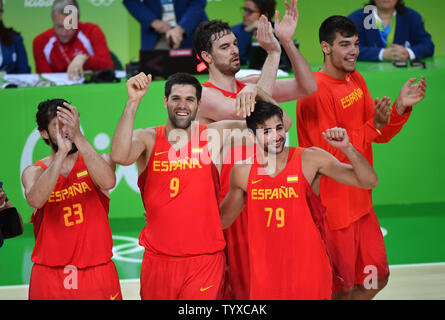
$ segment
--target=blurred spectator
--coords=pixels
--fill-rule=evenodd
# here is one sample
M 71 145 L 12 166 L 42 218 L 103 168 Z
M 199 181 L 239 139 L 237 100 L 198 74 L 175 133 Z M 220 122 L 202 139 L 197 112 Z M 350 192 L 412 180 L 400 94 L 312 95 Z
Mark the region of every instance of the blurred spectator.
M 238 40 L 239 53 L 241 64 L 247 64 L 249 59 L 251 45 L 253 36 L 256 38 L 256 32 L 259 19 L 261 15 L 265 15 L 269 21 L 274 17 L 276 3 L 275 0 L 245 0 L 244 5 L 241 9 L 242 13 L 243 23 L 233 26 L 232 29 Z
M 79 7 L 76 0 L 55 0 L 52 7 L 51 15 L 54 27 L 39 35 L 34 39 L 33 46 L 34 56 L 37 73 L 67 72 L 69 80 L 77 79 L 83 75 L 83 70 L 91 70 L 96 71 L 115 67 L 114 66 L 104 34 L 98 26 L 92 23 L 84 23 L 78 22 L 77 28 L 65 28 L 65 23 L 71 23 L 75 25 L 74 18 L 78 18 L 79 14 L 75 15 L 75 12 L 69 10 L 64 14 L 65 7 L 69 6 L 73 6 L 77 8 L 77 13 L 79 13 Z
M 23 232 L 23 225 L 22 220 L 20 215 L 15 208 L 8 199 L 3 189 L 3 182 L 0 182 L 0 247 L 3 245 L 4 239 L 10 238 L 21 235 Z
M 360 50 L 358 60 L 373 61 L 401 61 L 418 59 L 433 56 L 434 50 L 434 46 L 430 34 L 426 32 L 422 18 L 420 14 L 412 9 L 406 7 L 403 0 L 371 0 L 367 5 L 377 6 L 375 11 L 360 9 L 354 12 L 349 16 L 356 24 L 359 30 Z M 370 25 L 375 22 L 374 27 Z
M 3 2 L 0 0 L 0 71 L 5 71 L 8 73 L 30 73 L 30 67 L 28 63 L 27 56 L 23 43 L 22 37 L 15 31 L 11 28 L 6 28 L 3 23 L 2 19 L 4 8 Z
M 193 48 L 193 39 L 194 31 L 201 22 L 209 20 L 205 12 L 206 0 L 129 0 L 124 0 L 123 2 L 129 12 L 141 25 L 141 50 L 188 48 Z

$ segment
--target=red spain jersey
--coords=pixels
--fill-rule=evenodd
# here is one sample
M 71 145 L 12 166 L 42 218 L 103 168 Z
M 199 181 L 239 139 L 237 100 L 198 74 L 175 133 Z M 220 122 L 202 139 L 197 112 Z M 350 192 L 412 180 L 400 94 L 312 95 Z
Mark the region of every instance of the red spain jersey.
M 156 140 L 146 170 L 139 176 L 138 183 L 146 212 L 146 225 L 141 232 L 139 239 L 139 243 L 152 253 L 180 257 L 214 253 L 223 250 L 225 245 L 220 219 L 217 195 L 219 191 L 219 179 L 217 169 L 211 160 L 207 145 L 206 125 L 199 125 L 187 145 L 177 151 L 172 147 L 166 136 L 165 126 L 156 127 Z M 193 122 L 191 126 L 196 126 Z
M 229 98 L 236 98 L 237 94 L 246 86 L 246 84 L 236 79 L 235 80 L 236 82 L 237 92 L 230 92 L 222 89 L 216 86 L 210 82 L 209 81 L 202 83 L 202 86 L 212 88 L 214 88 L 218 90 L 225 96 Z
M 36 211 L 30 220 L 34 225 L 34 231 L 36 242 L 31 259 L 34 263 L 54 267 L 64 267 L 71 264 L 79 268 L 84 268 L 99 265 L 110 261 L 112 254 L 112 235 L 108 219 L 109 199 L 93 182 L 80 153 L 78 159 L 67 177 L 60 175 L 52 193 L 44 206 Z M 46 170 L 47 166 L 40 160 L 33 164 Z
M 228 262 L 228 279 L 230 287 L 230 292 L 231 298 L 238 300 L 244 300 L 249 298 L 249 272 L 248 245 L 246 233 L 247 227 L 247 211 L 244 209 L 232 225 L 224 230 L 224 235 L 227 243 L 226 254 Z M 231 148 L 225 158 L 221 170 L 220 178 L 221 184 L 221 190 L 218 201 L 222 202 L 230 188 L 230 173 L 233 167 L 236 162 L 250 158 L 255 154 L 254 149 L 248 147 L 239 146 Z M 237 92 L 229 92 L 217 87 L 209 82 L 202 83 L 203 86 L 217 89 L 226 97 L 235 99 L 237 95 L 247 84 L 235 79 L 237 88 Z
M 273 178 L 266 174 L 262 165 L 256 162 L 251 166 L 247 190 L 248 234 L 250 270 L 250 299 L 331 299 L 332 278 L 330 262 L 321 235 L 314 222 L 308 204 L 306 194 L 310 188 L 309 184 L 303 174 L 301 156 L 303 148 L 290 147 L 286 167 Z
M 342 162 L 349 163 L 348 159 L 340 150 L 333 147 L 323 138 L 322 134 L 325 130 L 335 127 L 346 128 L 350 141 L 354 146 L 368 161 L 372 166 L 373 162 L 372 142 L 385 143 L 391 140 L 402 128 L 410 116 L 411 107 L 402 115 L 398 114 L 394 105 L 391 115 L 390 122 L 380 130 L 376 129 L 373 121 L 374 111 L 374 101 L 362 76 L 358 71 L 353 71 L 344 79 L 335 79 L 321 72 L 313 72 L 318 86 L 318 91 L 310 96 L 297 101 L 297 124 L 298 142 L 301 147 L 317 146 L 329 152 Z M 346 228 L 354 222 L 370 212 L 372 205 L 372 191 L 345 185 L 323 175 L 320 182 L 320 197 L 326 209 L 327 220 L 330 229 L 334 230 Z

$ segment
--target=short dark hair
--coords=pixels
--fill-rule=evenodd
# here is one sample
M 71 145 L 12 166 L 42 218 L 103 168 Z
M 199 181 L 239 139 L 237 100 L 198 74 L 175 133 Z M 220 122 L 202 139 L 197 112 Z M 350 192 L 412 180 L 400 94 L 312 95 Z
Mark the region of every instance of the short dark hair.
M 275 12 L 276 2 L 275 0 L 250 0 L 253 1 L 260 11 L 260 13 L 266 15 L 270 21 L 274 16 Z
M 263 101 L 256 102 L 254 110 L 251 115 L 246 117 L 246 122 L 248 129 L 252 130 L 255 135 L 258 125 L 264 124 L 266 121 L 274 116 L 278 116 L 282 122 L 283 118 L 283 110 L 278 106 L 272 103 Z
M 61 107 L 65 108 L 69 110 L 66 106 L 63 105 L 64 102 L 69 103 L 69 102 L 63 99 L 50 99 L 42 102 L 38 104 L 38 110 L 36 115 L 36 119 L 39 131 L 44 131 L 44 130 L 48 131 L 48 126 L 52 119 L 54 119 L 57 115 L 57 107 Z M 47 144 L 50 142 L 46 139 L 44 139 Z
M 396 4 L 395 11 L 396 9 L 397 13 L 403 14 L 405 12 L 406 8 L 405 3 L 404 5 L 404 0 L 398 0 Z M 370 0 L 368 4 L 368 5 L 372 5 L 376 6 L 376 4 L 375 0 Z
M 212 43 L 216 40 L 224 36 L 233 32 L 231 28 L 228 23 L 223 22 L 220 20 L 212 20 L 200 23 L 195 31 L 194 36 L 193 42 L 194 46 L 194 50 L 201 60 L 208 66 L 208 64 L 202 59 L 201 52 L 204 51 L 211 53 Z
M 356 24 L 350 19 L 344 16 L 335 15 L 330 17 L 323 21 L 319 29 L 319 42 L 325 41 L 332 46 L 338 32 L 343 36 L 347 37 L 351 37 L 358 34 L 358 30 Z
M 167 97 L 168 98 L 171 92 L 172 87 L 176 84 L 185 85 L 191 85 L 195 87 L 196 91 L 196 97 L 199 102 L 201 99 L 202 91 L 202 87 L 199 81 L 194 76 L 187 73 L 176 73 L 172 75 L 171 75 L 165 85 L 165 97 Z

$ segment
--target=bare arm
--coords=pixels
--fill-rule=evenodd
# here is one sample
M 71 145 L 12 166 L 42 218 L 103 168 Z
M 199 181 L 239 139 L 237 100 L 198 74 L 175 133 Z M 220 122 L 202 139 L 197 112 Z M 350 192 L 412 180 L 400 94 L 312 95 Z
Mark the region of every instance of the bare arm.
M 262 68 L 261 73 L 257 85 L 270 95 L 272 95 L 277 75 L 280 60 L 281 52 L 281 48 L 276 38 L 274 37 L 272 25 L 263 14 L 258 21 L 257 39 L 262 48 L 267 52 L 267 56 Z
M 92 180 L 103 192 L 113 188 L 115 186 L 116 180 L 114 169 L 114 165 L 109 162 L 102 156 L 98 154 L 80 131 L 80 122 L 77 109 L 67 103 L 63 103 L 69 110 L 58 106 L 58 118 L 64 126 L 63 128 L 64 134 L 66 134 L 76 146 L 82 156 L 90 176 Z
M 291 62 L 295 80 L 284 79 L 278 80 L 273 92 L 273 97 L 279 102 L 295 100 L 311 95 L 317 91 L 317 86 L 315 78 L 307 62 L 296 47 L 292 38 L 296 29 L 299 15 L 297 7 L 297 0 L 290 0 L 290 2 L 285 2 L 286 11 L 281 22 L 280 20 L 279 11 L 275 11 L 275 31 Z
M 230 189 L 224 200 L 222 202 L 220 206 L 221 222 L 223 230 L 224 229 L 230 226 L 236 219 L 239 215 L 243 209 L 245 205 L 244 200 L 246 193 L 250 169 L 250 165 L 234 165 L 234 166 L 230 174 Z
M 22 178 L 22 183 L 24 187 L 25 197 L 29 205 L 34 208 L 37 209 L 41 208 L 46 202 L 50 196 L 56 184 L 62 169 L 63 162 L 72 146 L 71 142 L 63 139 L 60 130 L 58 117 L 56 120 L 56 135 L 58 150 L 48 168 L 44 171 L 41 167 L 35 166 L 29 166 L 23 171 Z
M 136 113 L 142 98 L 145 96 L 151 82 L 151 75 L 146 76 L 143 72 L 127 80 L 128 100 L 122 115 L 119 121 L 113 136 L 110 155 L 113 162 L 125 165 L 129 165 L 135 162 L 146 148 L 145 142 L 141 139 L 141 132 L 137 130 L 133 133 L 134 121 Z
M 370 189 L 375 187 L 378 183 L 377 175 L 372 167 L 363 155 L 358 152 L 349 141 L 346 130 L 339 128 L 327 129 L 323 134 L 328 143 L 342 151 L 347 157 L 351 164 L 342 163 L 336 159 L 333 155 L 322 149 L 315 147 L 308 148 L 303 153 L 303 172 L 311 186 L 318 174 L 323 174 L 335 180 L 340 183 L 364 189 Z

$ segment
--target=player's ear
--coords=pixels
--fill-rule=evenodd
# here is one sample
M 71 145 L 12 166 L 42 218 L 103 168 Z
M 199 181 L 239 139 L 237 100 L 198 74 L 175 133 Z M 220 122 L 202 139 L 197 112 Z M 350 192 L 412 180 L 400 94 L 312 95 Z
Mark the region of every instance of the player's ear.
M 202 59 L 208 64 L 211 64 L 213 61 L 213 59 L 210 53 L 206 51 L 202 51 L 201 54 Z
M 325 55 L 330 55 L 331 51 L 331 47 L 328 42 L 324 41 L 322 41 L 321 44 L 322 50 Z
M 49 134 L 47 130 L 42 130 L 40 131 L 39 131 L 42 138 L 46 140 L 49 140 Z
M 165 95 L 164 97 L 164 106 L 167 110 L 167 101 L 168 99 Z

